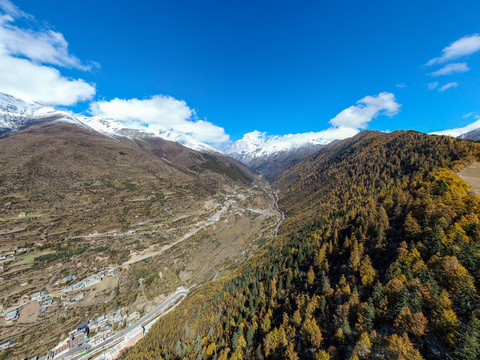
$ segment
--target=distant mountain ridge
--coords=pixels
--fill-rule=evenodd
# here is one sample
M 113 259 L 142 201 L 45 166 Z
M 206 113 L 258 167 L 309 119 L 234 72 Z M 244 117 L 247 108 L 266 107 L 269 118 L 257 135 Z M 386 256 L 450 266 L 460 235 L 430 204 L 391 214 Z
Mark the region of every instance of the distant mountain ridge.
M 4 136 L 36 124 L 40 124 L 53 121 L 70 123 L 111 138 L 120 139 L 137 142 L 141 140 L 145 142 L 155 142 L 156 138 L 175 142 L 194 150 L 219 156 L 224 160 L 228 157 L 226 154 L 243 163 L 255 171 L 263 174 L 268 178 L 272 179 L 283 171 L 297 162 L 310 155 L 329 143 L 329 141 L 313 136 L 299 137 L 295 135 L 290 136 L 263 138 L 263 134 L 257 131 L 247 134 L 240 140 L 225 148 L 224 152 L 220 151 L 209 145 L 199 141 L 188 135 L 167 130 L 156 132 L 131 128 L 119 121 L 114 119 L 74 114 L 49 106 L 3 93 L 0 93 L 0 136 Z
M 287 169 L 321 149 L 327 145 L 312 144 L 308 143 L 301 146 L 293 147 L 269 154 L 252 158 L 244 157 L 240 154 L 229 154 L 233 157 L 245 164 L 251 169 L 264 175 L 270 179 L 274 179 Z
M 480 140 L 480 120 L 478 120 L 464 127 L 446 130 L 434 132 L 430 134 L 434 135 L 442 135 L 449 136 L 462 139 L 473 140 Z
M 91 117 L 87 116 L 72 114 L 65 111 L 59 110 L 53 107 L 13 96 L 5 93 L 0 93 L 0 136 L 20 130 L 32 125 L 53 121 L 60 121 L 74 124 L 89 129 L 106 136 L 113 137 L 123 137 L 133 139 L 142 139 L 150 137 L 157 137 L 167 140 L 177 142 L 184 146 L 194 150 L 210 153 L 220 154 L 221 152 L 208 144 L 198 141 L 187 135 L 173 132 L 174 131 L 161 131 L 157 133 L 139 130 L 130 128 L 121 122 L 114 119 L 104 118 L 95 116 Z
M 67 112 L 61 111 L 49 106 L 42 105 L 38 103 L 25 100 L 4 93 L 0 93 L 0 135 L 17 131 L 34 124 L 51 121 L 57 121 L 59 120 L 67 122 L 81 124 L 74 117 L 69 115 Z
M 314 136 L 315 133 L 306 136 L 290 135 L 266 138 L 265 134 L 258 131 L 254 131 L 245 135 L 242 139 L 225 148 L 226 153 L 248 166 L 253 170 L 258 172 L 272 179 L 297 162 L 307 157 L 320 149 L 330 143 L 330 141 Z

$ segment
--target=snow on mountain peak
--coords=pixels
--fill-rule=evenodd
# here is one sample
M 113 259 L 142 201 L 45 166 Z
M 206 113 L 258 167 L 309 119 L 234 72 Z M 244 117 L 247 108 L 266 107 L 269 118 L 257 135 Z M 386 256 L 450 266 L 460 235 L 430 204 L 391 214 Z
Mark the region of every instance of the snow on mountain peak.
M 182 134 L 171 131 L 160 131 L 157 133 L 142 129 L 132 128 L 117 120 L 109 118 L 104 118 L 97 116 L 72 115 L 64 111 L 58 110 L 53 107 L 40 104 L 27 99 L 22 99 L 8 94 L 0 93 L 0 133 L 15 131 L 32 124 L 50 121 L 62 121 L 76 124 L 107 136 L 134 138 L 154 137 L 156 136 L 166 140 L 177 142 L 187 147 L 199 151 L 206 152 L 221 153 L 209 145 L 196 140 L 192 137 L 186 134 Z
M 222 152 L 205 143 L 199 141 L 195 139 L 191 136 L 185 134 L 181 134 L 173 131 L 159 131 L 156 135 L 166 140 L 177 142 L 186 147 L 199 151 L 203 152 L 218 153 Z
M 66 112 L 58 110 L 52 107 L 40 104 L 27 99 L 21 99 L 4 93 L 0 93 L 0 132 L 15 131 L 32 124 L 48 121 L 60 120 L 68 122 L 77 122 L 76 119 Z
M 177 142 L 184 146 L 198 151 L 207 152 L 219 153 L 219 151 L 209 145 L 196 140 L 189 135 L 177 133 L 173 131 L 160 131 L 156 132 L 130 127 L 120 121 L 109 118 L 103 118 L 98 116 L 86 117 L 88 116 L 77 117 L 81 122 L 90 128 L 98 132 L 108 136 L 121 136 L 131 138 L 155 137 L 159 137 L 165 140 Z
M 434 132 L 430 133 L 432 135 L 442 135 L 454 137 L 462 137 L 462 135 L 475 130 L 480 129 L 480 119 L 464 127 Z
M 243 161 L 250 161 L 257 158 L 267 157 L 274 154 L 293 150 L 309 146 L 313 146 L 318 147 L 329 143 L 335 140 L 356 135 L 358 129 L 342 128 L 333 128 L 317 132 L 310 132 L 297 134 L 277 135 L 267 135 L 265 132 L 255 131 L 245 134 L 243 138 L 237 141 L 224 149 L 227 153 Z

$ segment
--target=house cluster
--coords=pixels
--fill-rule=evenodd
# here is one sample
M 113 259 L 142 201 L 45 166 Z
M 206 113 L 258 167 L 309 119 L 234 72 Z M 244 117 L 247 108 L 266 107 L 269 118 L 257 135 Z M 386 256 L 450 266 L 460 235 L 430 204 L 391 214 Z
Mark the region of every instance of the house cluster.
M 46 295 L 45 296 L 45 291 L 39 291 L 41 292 L 37 292 L 31 295 L 31 301 L 40 301 L 44 299 L 45 299 Z
M 54 301 L 53 299 L 43 300 L 45 299 L 45 292 L 38 292 L 32 295 L 31 296 L 31 300 L 34 301 L 40 301 L 44 300 L 41 306 L 41 313 L 43 313 L 48 310 L 49 307 L 53 305 Z M 4 320 L 7 321 L 14 321 L 18 319 L 20 315 L 20 310 L 16 309 L 5 314 L 4 316 Z
M 110 276 L 111 274 L 110 272 L 106 272 L 104 271 L 100 273 L 93 276 L 82 281 L 67 287 L 63 290 L 63 294 L 67 293 L 83 289 L 83 288 L 87 288 L 97 284 L 100 283 L 105 276 Z M 75 279 L 75 276 L 72 275 L 62 279 L 62 282 L 58 282 L 54 283 L 54 285 L 58 285 L 63 282 L 64 283 Z
M 58 285 L 64 284 L 68 282 L 72 281 L 76 279 L 76 276 L 74 275 L 69 275 L 60 280 L 56 280 L 53 285 L 56 286 L 60 286 Z
M 127 317 L 124 313 L 123 315 L 121 310 L 105 315 L 103 315 L 91 321 L 91 329 L 95 331 L 99 334 L 103 334 L 104 335 L 113 331 L 114 326 L 118 328 L 123 326 L 126 322 Z
M 6 253 L 0 254 L 0 262 L 4 262 L 13 261 L 15 258 L 15 250 L 7 252 Z
M 16 256 L 25 252 L 29 249 L 25 248 L 22 248 L 20 249 L 19 249 L 8 251 L 4 253 L 0 254 L 0 262 L 6 262 L 15 260 L 15 256 Z
M 19 310 L 13 310 L 15 311 L 8 312 L 4 317 L 5 321 L 13 321 L 18 319 L 19 317 Z
M 48 310 L 49 307 L 53 305 L 53 299 L 50 299 L 46 300 L 42 303 L 41 312 L 42 313 L 43 313 Z
M 78 324 L 75 330 L 71 332 L 67 338 L 50 351 L 49 356 L 55 357 L 54 356 L 73 348 L 86 342 L 87 341 L 90 330 L 88 321 Z
M 68 338 L 67 338 L 50 351 L 50 356 L 55 356 L 61 353 L 65 352 L 74 347 L 82 344 L 88 341 L 90 345 L 94 346 L 101 343 L 114 334 L 114 328 L 122 327 L 127 322 L 127 316 L 123 314 L 121 310 L 119 310 L 110 314 L 104 315 L 92 320 L 88 320 L 78 325 L 75 330 L 70 333 Z M 90 333 L 96 334 L 91 338 L 87 338 Z
M 81 292 L 70 298 L 69 298 L 65 304 L 66 305 L 68 306 L 73 304 L 79 302 L 85 298 L 85 292 Z
M 41 305 L 41 313 L 44 313 L 49 307 L 53 305 L 54 301 L 53 299 L 45 299 L 46 295 L 45 296 L 45 291 L 41 291 L 35 293 L 31 295 L 31 301 L 43 301 Z M 20 315 L 20 308 L 17 309 L 9 312 L 4 315 L 4 320 L 7 321 L 13 321 L 18 319 Z

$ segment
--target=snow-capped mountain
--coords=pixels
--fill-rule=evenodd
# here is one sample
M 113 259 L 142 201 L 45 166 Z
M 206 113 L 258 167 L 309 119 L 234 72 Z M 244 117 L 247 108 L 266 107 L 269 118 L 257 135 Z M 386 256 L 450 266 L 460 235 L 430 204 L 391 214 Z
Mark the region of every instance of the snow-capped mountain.
M 434 132 L 430 134 L 434 135 L 442 135 L 454 137 L 463 139 L 476 140 L 480 140 L 480 119 L 464 127 L 446 130 Z
M 33 102 L 28 100 L 24 100 L 4 93 L 0 93 L 0 134 L 8 132 L 15 131 L 34 124 L 49 121 L 62 121 L 74 123 L 80 123 L 76 119 L 66 112 L 58 110 L 52 107 Z
M 315 132 L 300 134 L 295 134 L 279 136 L 268 136 L 264 133 L 258 131 L 254 131 L 244 135 L 244 137 L 226 148 L 226 153 L 247 164 L 254 162 L 259 159 L 264 159 L 272 156 L 299 150 L 304 149 L 317 149 L 331 142 L 333 139 L 326 139 Z
M 73 123 L 110 137 L 124 137 L 132 139 L 140 139 L 148 137 L 159 137 L 165 140 L 177 142 L 184 146 L 202 152 L 221 153 L 211 146 L 196 140 L 186 134 L 182 134 L 171 131 L 160 131 L 156 133 L 139 129 L 131 128 L 121 122 L 114 119 L 103 118 L 95 116 L 74 115 L 50 106 L 44 105 L 25 99 L 21 99 L 8 94 L 0 93 L 0 135 L 20 130 L 26 127 L 36 124 L 46 122 L 57 121 Z
M 250 167 L 250 168 L 263 174 L 270 178 L 274 178 L 285 169 L 297 162 L 317 151 L 334 140 L 325 136 L 325 132 L 319 133 L 312 132 L 310 133 L 283 135 L 284 136 L 268 136 L 264 133 L 257 131 L 245 134 L 243 138 L 237 141 L 225 149 L 226 153 Z

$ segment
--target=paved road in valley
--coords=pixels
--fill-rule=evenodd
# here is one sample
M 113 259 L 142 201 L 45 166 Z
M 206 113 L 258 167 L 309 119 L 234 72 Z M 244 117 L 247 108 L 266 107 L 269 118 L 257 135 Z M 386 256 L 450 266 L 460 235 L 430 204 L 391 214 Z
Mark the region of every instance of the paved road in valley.
M 53 359 L 62 359 L 68 356 L 71 356 L 75 353 L 89 351 L 89 353 L 84 355 L 80 354 L 72 358 L 72 360 L 88 359 L 92 354 L 107 348 L 116 343 L 122 340 L 127 333 L 140 326 L 144 326 L 147 324 L 179 299 L 188 295 L 189 290 L 182 288 L 180 288 L 167 299 L 132 325 L 107 339 L 103 342 L 92 347 L 88 344 L 84 344 L 73 349 L 66 353 Z

